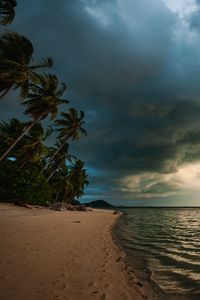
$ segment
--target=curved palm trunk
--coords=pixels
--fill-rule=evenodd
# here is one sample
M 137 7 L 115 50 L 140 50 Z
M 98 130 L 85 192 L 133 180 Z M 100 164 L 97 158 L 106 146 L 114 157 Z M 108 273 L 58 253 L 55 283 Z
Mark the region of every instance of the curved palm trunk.
M 18 166 L 18 170 L 20 170 L 24 168 L 24 167 L 33 157 L 31 154 L 27 159 L 23 160 L 19 167 Z
M 59 147 L 52 157 L 52 161 L 54 159 L 56 155 L 57 155 L 67 142 L 67 138 L 64 143 Z
M 77 200 L 75 198 L 79 199 L 81 197 L 77 195 L 79 194 L 78 193 L 80 189 L 80 187 L 79 185 L 77 189 L 75 189 L 75 191 L 73 193 L 73 200 Z
M 14 140 L 10 146 L 4 153 L 0 158 L 0 161 L 2 161 L 10 152 L 16 145 L 29 131 L 34 125 L 40 121 L 43 115 L 43 112 L 39 117 L 35 118 L 31 124 L 27 127 L 25 131 L 23 131 L 21 135 L 15 140 Z
M 18 169 L 20 172 L 21 168 L 22 170 L 24 166 L 28 163 L 29 159 L 26 159 L 26 161 L 25 159 L 19 167 Z
M 5 90 L 0 96 L 0 100 L 1 99 L 6 96 L 6 94 L 10 91 L 12 86 L 11 86 Z
M 54 175 L 56 171 L 59 167 L 61 165 L 62 161 L 61 161 L 52 172 L 49 177 L 48 177 L 46 181 L 48 182 L 53 175 Z
M 55 157 L 57 155 L 67 142 L 70 136 L 71 135 L 67 136 L 65 140 L 53 155 L 51 158 L 52 161 Z M 46 166 L 45 164 L 40 173 L 41 174 L 42 174 L 46 168 Z
M 65 184 L 61 185 L 61 187 L 58 192 L 56 196 L 55 202 L 57 202 L 59 196 L 64 186 L 64 185 Z

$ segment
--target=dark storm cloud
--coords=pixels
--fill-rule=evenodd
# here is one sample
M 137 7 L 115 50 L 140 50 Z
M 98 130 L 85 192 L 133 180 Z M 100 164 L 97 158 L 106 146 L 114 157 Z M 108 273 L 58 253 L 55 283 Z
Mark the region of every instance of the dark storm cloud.
M 200 70 L 200 42 L 198 36 L 190 38 L 190 32 L 186 30 L 177 14 L 172 13 L 161 0 L 123 0 L 97 1 L 93 0 L 31 1 L 19 1 L 15 23 L 10 27 L 20 32 L 32 40 L 35 50 L 35 59 L 47 56 L 53 56 L 55 63 L 54 69 L 59 75 L 61 79 L 66 81 L 70 88 L 68 98 L 72 98 L 72 104 L 86 111 L 88 137 L 72 146 L 72 151 L 87 161 L 88 166 L 92 168 L 88 194 L 98 194 L 100 186 L 102 194 L 112 196 L 119 195 L 123 196 L 127 193 L 119 186 L 119 182 L 128 176 L 154 172 L 158 174 L 169 174 L 177 171 L 179 167 L 187 162 L 199 161 L 200 157 L 200 109 L 199 100 L 200 90 L 199 86 Z M 160 194 L 176 190 L 173 185 L 154 178 L 155 182 L 148 189 L 143 181 L 141 181 L 142 189 L 134 195 L 145 194 Z M 199 26 L 194 13 L 188 21 L 191 31 Z M 99 170 L 100 174 L 95 174 L 94 170 Z
M 122 94 L 132 89 L 133 85 L 142 79 L 149 77 L 153 74 L 158 73 L 161 65 L 165 64 L 165 54 L 168 50 L 171 38 L 171 34 L 170 29 L 174 20 L 173 15 L 165 11 L 163 6 L 157 1 L 153 1 L 155 10 L 146 10 L 145 4 L 141 1 L 125 1 L 126 5 L 131 5 L 131 14 L 130 8 L 125 6 L 124 10 L 116 5 L 117 1 L 59 1 L 59 4 L 54 1 L 48 1 L 48 6 L 40 1 L 34 1 L 34 5 L 23 1 L 20 4 L 18 16 L 21 20 L 20 24 L 14 26 L 21 32 L 31 37 L 37 53 L 41 53 L 44 55 L 53 53 L 57 68 L 63 67 L 63 75 L 69 80 L 71 87 L 84 94 L 84 96 L 94 97 L 97 104 L 101 105 L 102 101 L 107 105 L 109 101 L 118 100 L 118 91 Z M 26 10 L 26 15 L 20 15 L 20 9 Z

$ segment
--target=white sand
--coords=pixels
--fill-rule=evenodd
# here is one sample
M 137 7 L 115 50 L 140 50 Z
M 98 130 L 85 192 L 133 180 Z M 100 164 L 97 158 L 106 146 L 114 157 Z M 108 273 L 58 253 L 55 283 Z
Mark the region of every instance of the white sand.
M 28 209 L 5 204 L 0 204 L 0 300 L 49 300 L 53 299 L 68 300 L 86 300 L 95 299 L 120 300 L 129 299 L 133 300 L 148 299 L 144 294 L 143 288 L 138 284 L 138 280 L 133 275 L 127 276 L 126 268 L 123 262 L 123 253 L 114 245 L 111 235 L 111 227 L 117 217 L 112 211 L 100 210 L 94 210 L 91 212 L 58 212 L 45 209 Z

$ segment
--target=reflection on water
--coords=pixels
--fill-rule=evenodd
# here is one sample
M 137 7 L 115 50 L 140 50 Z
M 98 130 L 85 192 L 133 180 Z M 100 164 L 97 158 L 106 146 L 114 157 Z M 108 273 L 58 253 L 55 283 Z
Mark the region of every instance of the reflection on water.
M 115 235 L 123 247 L 127 255 L 129 262 L 133 264 L 134 268 L 138 271 L 139 275 L 143 280 L 148 279 L 161 294 L 163 299 L 188 299 L 200 300 L 200 208 L 135 208 L 124 210 L 126 214 L 121 218 L 116 226 Z

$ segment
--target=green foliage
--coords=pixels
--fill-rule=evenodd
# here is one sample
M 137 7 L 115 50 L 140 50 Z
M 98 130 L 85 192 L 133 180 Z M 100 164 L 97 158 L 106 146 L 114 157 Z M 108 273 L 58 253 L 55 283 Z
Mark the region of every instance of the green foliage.
M 84 195 L 84 191 L 85 185 L 88 185 L 89 183 L 87 174 L 85 169 L 84 168 L 85 163 L 79 159 L 78 159 L 74 162 L 73 162 L 69 168 L 68 179 L 69 184 L 71 187 L 72 188 L 68 190 L 67 195 L 68 201 L 72 203 L 76 199 L 78 199 Z
M 21 98 L 25 98 L 27 96 L 30 82 L 33 82 L 37 80 L 36 76 L 35 69 L 47 67 L 51 67 L 53 63 L 51 58 L 43 59 L 40 64 L 34 65 L 30 65 L 32 58 L 33 51 L 34 51 L 32 43 L 25 37 L 15 32 L 8 32 L 1 37 L 0 42 L 0 90 L 1 94 L 0 99 L 12 88 L 16 88 L 15 89 L 20 87 L 21 91 Z
M 58 106 L 64 103 L 68 103 L 68 101 L 61 98 L 66 89 L 65 83 L 59 83 L 58 79 L 56 75 L 49 74 L 45 74 L 41 75 L 35 74 L 35 80 L 29 84 L 29 91 L 27 95 L 27 99 L 21 103 L 26 106 L 25 114 L 32 116 L 33 119 L 36 119 L 40 115 L 42 120 L 47 117 L 49 113 L 51 118 L 53 120 L 56 116 L 58 112 Z
M 55 122 L 56 129 L 50 126 L 45 130 L 41 122 L 50 115 L 50 121 L 54 120 L 59 112 L 58 107 L 62 104 L 66 105 L 70 102 L 62 98 L 66 88 L 66 84 L 60 82 L 55 74 L 45 73 L 36 73 L 36 69 L 51 67 L 53 63 L 51 58 L 43 59 L 38 65 L 31 64 L 34 49 L 32 43 L 25 37 L 15 32 L 7 32 L 0 38 L 0 99 L 4 97 L 11 89 L 20 89 L 20 102 L 25 108 L 24 114 L 32 119 L 27 122 L 23 122 L 13 117 L 10 121 L 0 121 L 0 201 L 9 202 L 18 202 L 41 205 L 46 205 L 52 202 L 63 201 L 69 202 L 73 204 L 79 204 L 78 200 L 84 193 L 84 188 L 88 183 L 86 171 L 84 168 L 84 162 L 69 154 L 69 141 L 78 140 L 81 135 L 88 135 L 83 127 L 84 123 L 84 111 L 79 112 L 73 108 L 69 108 L 66 112 L 61 112 L 59 117 Z M 14 9 L 17 3 L 16 0 L 0 0 L 0 24 L 7 25 L 12 21 L 15 16 Z M 54 147 L 45 144 L 47 138 L 51 135 L 54 130 L 58 135 Z
M 38 173 L 38 169 L 34 166 L 31 168 L 18 170 L 20 169 L 17 166 L 16 161 L 10 161 L 8 160 L 0 163 L 0 197 L 1 201 L 6 202 L 24 202 L 29 204 L 46 205 L 53 201 L 52 196 L 52 192 L 51 188 L 47 182 L 45 176 Z
M 14 8 L 15 8 L 17 4 L 16 0 L 0 0 L 0 24 L 2 25 L 6 25 L 10 24 L 13 20 L 15 16 L 15 12 Z
M 79 139 L 81 134 L 86 135 L 88 135 L 87 134 L 86 130 L 82 127 L 84 124 L 84 112 L 82 111 L 78 112 L 77 110 L 73 108 L 69 108 L 67 113 L 63 112 L 61 112 L 62 119 L 57 119 L 55 122 L 55 123 L 58 127 L 57 131 L 59 132 L 58 138 L 64 142 L 67 142 L 70 138 L 73 140 L 77 140 Z

